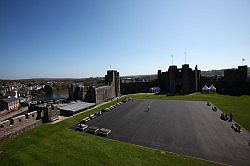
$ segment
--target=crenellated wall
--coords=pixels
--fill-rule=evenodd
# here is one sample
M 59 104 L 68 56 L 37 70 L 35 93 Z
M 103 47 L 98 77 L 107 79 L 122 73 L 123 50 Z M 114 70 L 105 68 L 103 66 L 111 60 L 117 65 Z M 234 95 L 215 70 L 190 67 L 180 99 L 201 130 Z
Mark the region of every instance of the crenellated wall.
M 26 118 L 25 115 L 21 115 L 16 117 L 15 117 L 11 119 L 11 125 L 17 125 L 27 122 L 29 120 L 28 118 L 26 122 Z
M 34 108 L 31 108 L 36 110 L 25 114 L 10 118 L 10 119 L 0 122 L 0 141 L 5 140 L 9 138 L 13 137 L 19 133 L 26 131 L 35 127 L 41 124 L 43 123 L 41 122 L 51 122 L 57 120 L 60 112 L 57 110 L 57 106 L 55 105 L 51 105 L 42 104 L 32 107 Z
M 32 111 L 34 112 L 27 113 L 26 116 L 27 119 L 36 120 L 38 116 L 37 111 Z
M 18 128 L 20 126 L 28 124 L 36 121 L 37 119 L 37 111 L 33 111 L 33 112 L 28 113 L 24 115 L 17 116 L 12 118 L 11 119 L 0 122 L 0 133 L 6 132 L 13 129 Z

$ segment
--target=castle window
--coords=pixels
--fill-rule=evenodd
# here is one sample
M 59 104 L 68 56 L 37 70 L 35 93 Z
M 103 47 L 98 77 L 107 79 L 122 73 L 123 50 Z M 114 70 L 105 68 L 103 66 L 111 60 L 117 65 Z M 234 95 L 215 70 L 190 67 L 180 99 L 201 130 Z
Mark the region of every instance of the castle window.
M 19 123 L 20 122 L 23 120 L 19 119 Z
M 4 128 L 4 125 L 1 125 L 0 128 Z
M 34 117 L 34 114 L 32 114 L 32 117 Z

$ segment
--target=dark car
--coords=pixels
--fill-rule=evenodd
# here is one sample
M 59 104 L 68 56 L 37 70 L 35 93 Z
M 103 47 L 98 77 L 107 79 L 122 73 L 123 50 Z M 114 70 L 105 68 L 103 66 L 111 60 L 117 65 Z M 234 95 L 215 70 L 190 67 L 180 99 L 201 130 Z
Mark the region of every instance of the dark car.
M 84 131 L 88 126 L 84 124 L 78 124 L 75 130 L 78 131 Z
M 94 134 L 98 132 L 99 130 L 99 128 L 94 126 L 90 126 L 90 128 L 89 126 L 86 132 L 92 134 Z

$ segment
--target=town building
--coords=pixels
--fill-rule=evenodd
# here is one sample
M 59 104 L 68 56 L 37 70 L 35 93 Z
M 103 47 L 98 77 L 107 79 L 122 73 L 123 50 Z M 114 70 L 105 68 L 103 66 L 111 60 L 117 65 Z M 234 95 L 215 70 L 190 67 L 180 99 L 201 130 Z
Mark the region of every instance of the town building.
M 0 109 L 1 111 L 5 110 L 9 111 L 16 110 L 20 107 L 20 103 L 18 98 L 14 97 L 10 97 L 10 98 L 1 99 L 0 102 Z

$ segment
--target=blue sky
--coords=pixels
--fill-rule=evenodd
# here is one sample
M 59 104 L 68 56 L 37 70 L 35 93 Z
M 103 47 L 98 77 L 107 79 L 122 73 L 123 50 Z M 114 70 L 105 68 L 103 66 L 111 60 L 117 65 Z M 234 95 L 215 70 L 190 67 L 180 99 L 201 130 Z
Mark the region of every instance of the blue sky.
M 103 76 L 110 67 L 119 71 L 121 75 L 154 74 L 159 68 L 165 71 L 171 63 L 171 53 L 174 57 L 174 64 L 180 67 L 184 62 L 184 52 L 187 52 L 187 61 L 193 69 L 197 63 L 199 69 L 204 70 L 230 68 L 241 65 L 241 59 L 246 58 L 244 64 L 249 65 L 250 59 L 250 0 L 189 0 L 183 1 L 175 0 L 171 1 L 163 0 L 112 0 L 43 0 L 39 1 L 31 0 L 0 0 L 0 79 L 35 78 L 41 77 L 45 78 L 77 78 Z

